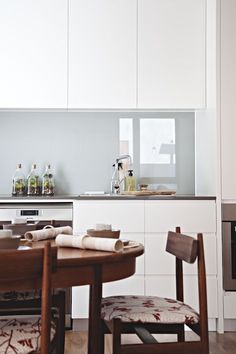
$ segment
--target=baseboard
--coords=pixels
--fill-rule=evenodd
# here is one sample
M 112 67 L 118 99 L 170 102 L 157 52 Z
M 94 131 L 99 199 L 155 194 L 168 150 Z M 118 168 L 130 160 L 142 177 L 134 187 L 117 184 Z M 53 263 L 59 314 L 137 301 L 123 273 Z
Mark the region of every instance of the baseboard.
M 88 331 L 88 319 L 73 319 L 72 324 L 72 330 L 76 332 L 84 331 Z
M 225 319 L 224 322 L 224 331 L 227 332 L 227 331 L 229 332 L 233 331 L 232 332 L 236 331 L 236 319 Z

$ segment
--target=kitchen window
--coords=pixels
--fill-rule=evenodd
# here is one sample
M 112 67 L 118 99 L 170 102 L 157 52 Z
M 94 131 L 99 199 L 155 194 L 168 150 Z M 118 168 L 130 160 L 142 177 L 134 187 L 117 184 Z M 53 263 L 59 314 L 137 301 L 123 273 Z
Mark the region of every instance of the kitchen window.
M 167 188 L 179 190 L 183 189 L 182 193 L 194 193 L 194 156 L 195 152 L 194 145 L 194 113 L 191 118 L 184 113 L 179 117 L 180 113 L 175 117 L 172 112 L 169 116 L 165 113 L 162 117 L 159 112 L 155 118 L 154 114 L 147 116 L 130 118 L 120 118 L 119 124 L 120 140 L 120 154 L 128 154 L 132 155 L 134 172 L 137 178 L 139 183 L 145 183 L 149 185 L 149 188 Z

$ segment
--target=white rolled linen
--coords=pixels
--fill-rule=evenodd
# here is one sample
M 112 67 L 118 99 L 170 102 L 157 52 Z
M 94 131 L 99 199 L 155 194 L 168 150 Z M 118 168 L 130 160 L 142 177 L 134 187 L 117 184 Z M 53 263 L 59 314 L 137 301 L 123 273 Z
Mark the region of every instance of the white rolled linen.
M 117 239 L 101 238 L 97 237 L 93 237 L 86 235 L 80 236 L 62 235 L 58 235 L 55 240 L 57 245 L 60 247 L 71 247 L 96 250 L 114 252 L 118 252 L 123 250 L 123 244 L 121 240 Z
M 84 248 L 83 243 L 84 238 L 89 237 L 88 235 L 78 236 L 72 235 L 58 234 L 55 240 L 56 245 L 60 247 L 68 247 L 79 248 L 83 249 Z
M 72 227 L 68 226 L 58 227 L 55 228 L 50 226 L 47 226 L 43 229 L 39 230 L 31 231 L 26 232 L 24 236 L 28 241 L 38 241 L 46 239 L 52 239 L 56 237 L 57 235 L 62 234 L 72 235 L 73 232 Z

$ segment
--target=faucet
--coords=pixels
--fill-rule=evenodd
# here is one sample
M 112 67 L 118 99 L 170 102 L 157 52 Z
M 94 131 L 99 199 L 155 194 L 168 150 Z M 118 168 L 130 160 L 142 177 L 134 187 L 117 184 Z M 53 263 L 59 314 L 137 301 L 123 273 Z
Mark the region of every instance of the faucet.
M 129 159 L 129 163 L 131 166 L 132 162 L 132 159 L 130 155 L 129 154 L 125 154 L 120 156 L 116 159 L 116 163 L 120 162 L 120 161 L 125 159 Z
M 116 159 L 115 164 L 115 168 L 112 176 L 111 185 L 111 193 L 114 194 L 119 194 L 120 192 L 120 186 L 123 181 L 124 181 L 124 177 L 122 178 L 120 178 L 119 171 L 119 162 L 125 159 L 128 159 L 129 161 L 129 165 L 133 164 L 132 163 L 132 159 L 130 155 L 126 154 L 125 154 L 123 155 L 122 155 L 117 158 Z

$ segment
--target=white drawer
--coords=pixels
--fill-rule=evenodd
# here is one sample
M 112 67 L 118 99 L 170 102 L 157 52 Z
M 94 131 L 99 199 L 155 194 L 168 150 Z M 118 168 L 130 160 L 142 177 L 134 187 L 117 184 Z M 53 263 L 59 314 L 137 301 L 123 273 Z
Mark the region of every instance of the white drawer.
M 145 201 L 145 232 L 166 232 L 170 230 L 174 231 L 176 226 L 180 226 L 183 233 L 195 232 L 205 232 L 212 233 L 216 232 L 216 208 L 215 201 L 205 200 L 185 201 L 187 200 L 180 201 L 176 200 L 170 201 Z
M 139 275 L 135 275 L 128 278 L 121 280 L 113 282 L 105 283 L 103 285 L 103 296 L 128 295 L 144 295 L 144 276 Z M 72 287 L 72 318 L 75 319 L 88 318 L 89 298 L 89 286 L 84 286 Z
M 175 280 L 175 276 L 146 276 L 145 283 L 146 295 L 176 298 Z M 207 287 L 208 309 L 208 318 L 218 318 L 218 310 L 217 287 L 217 278 L 214 276 L 207 276 Z M 185 296 L 184 301 L 190 305 L 198 311 L 198 303 L 199 305 L 198 296 L 197 277 L 193 275 L 189 275 L 184 277 L 184 292 Z
M 123 232 L 138 232 L 140 233 L 144 232 L 144 201 L 120 201 L 116 200 L 112 201 L 105 201 L 80 201 L 76 204 L 76 208 L 74 210 L 74 227 L 75 231 L 80 232 L 85 232 L 89 228 L 93 228 L 96 223 L 111 224 L 114 229 L 119 229 Z
M 164 250 L 166 247 L 167 233 L 147 233 L 145 236 L 145 270 L 146 274 L 155 275 L 175 275 L 175 257 Z M 216 238 L 215 234 L 210 234 L 204 233 L 204 247 L 205 253 L 206 273 L 209 275 L 217 275 L 216 245 Z M 184 274 L 197 274 L 197 262 L 194 264 L 188 264 L 184 262 Z

